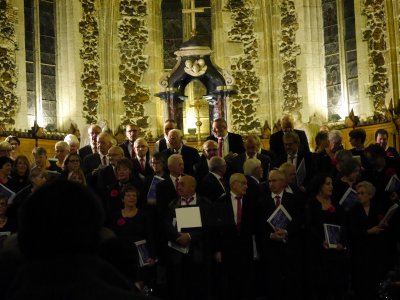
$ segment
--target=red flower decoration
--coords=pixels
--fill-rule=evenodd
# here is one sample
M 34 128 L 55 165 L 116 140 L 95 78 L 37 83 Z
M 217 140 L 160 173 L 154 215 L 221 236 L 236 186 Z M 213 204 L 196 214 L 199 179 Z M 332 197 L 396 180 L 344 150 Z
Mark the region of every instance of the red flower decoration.
M 110 192 L 111 197 L 117 197 L 119 195 L 119 191 L 116 189 L 111 190 L 111 194 Z
M 385 175 L 389 178 L 396 174 L 396 173 L 395 169 L 391 168 L 387 168 L 385 171 Z
M 122 226 L 126 224 L 126 223 L 125 219 L 121 217 L 121 219 L 120 217 L 117 221 L 117 225 L 119 226 Z
M 328 212 L 332 213 L 336 212 L 336 208 L 332 205 L 328 207 L 327 210 Z
M 391 152 L 387 152 L 386 155 L 388 157 L 394 157 L 393 153 Z

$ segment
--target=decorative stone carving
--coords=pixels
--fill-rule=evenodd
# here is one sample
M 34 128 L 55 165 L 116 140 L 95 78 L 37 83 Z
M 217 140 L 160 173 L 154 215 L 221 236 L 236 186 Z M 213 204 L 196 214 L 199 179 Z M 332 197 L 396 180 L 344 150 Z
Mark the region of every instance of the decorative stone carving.
M 200 59 L 193 62 L 193 61 L 189 59 L 185 61 L 185 69 L 184 67 L 185 73 L 186 73 L 192 76 L 197 77 L 198 77 L 206 73 L 207 69 L 207 65 L 205 63 L 204 59 Z
M 86 120 L 87 124 L 97 123 L 97 108 L 99 100 L 101 88 L 99 69 L 98 41 L 99 35 L 98 21 L 96 14 L 95 0 L 80 0 L 82 4 L 82 8 L 83 12 L 82 19 L 79 23 L 79 31 L 82 35 L 83 41 L 83 45 L 80 50 L 80 56 L 83 62 L 83 71 L 81 77 L 81 82 L 84 92 L 83 111 L 83 115 Z
M 15 124 L 15 119 L 14 119 L 19 102 L 16 92 L 17 80 L 16 53 L 18 47 L 15 32 L 15 25 L 17 22 L 17 8 L 12 7 L 9 0 L 0 0 L 0 124 L 6 124 L 10 125 Z
M 296 58 L 301 53 L 300 46 L 296 41 L 296 32 L 298 29 L 297 19 L 295 9 L 295 5 L 293 0 L 281 0 L 279 7 L 280 8 L 281 24 L 281 40 L 279 44 L 280 55 L 283 66 L 282 82 L 283 96 L 284 102 L 283 100 L 282 108 L 283 112 L 292 114 L 299 111 L 302 107 L 302 103 L 301 98 L 298 94 L 298 82 L 300 75 L 300 71 L 297 69 Z
M 118 25 L 118 29 L 120 56 L 119 78 L 124 87 L 124 96 L 121 98 L 125 106 L 125 114 L 121 118 L 121 122 L 125 125 L 131 123 L 137 124 L 144 132 L 148 127 L 148 117 L 144 113 L 144 103 L 150 99 L 150 92 L 148 88 L 140 85 L 143 75 L 148 68 L 148 56 L 144 55 L 144 48 L 148 41 L 148 29 L 146 28 L 144 18 L 147 14 L 147 0 L 120 0 L 120 11 L 121 19 Z
M 370 82 L 368 86 L 368 94 L 372 97 L 374 110 L 374 115 L 375 121 L 387 121 L 386 113 L 387 109 L 385 104 L 385 100 L 389 87 L 389 83 L 385 58 L 385 53 L 387 52 L 386 39 L 386 29 L 385 2 L 381 0 L 364 0 L 364 6 L 363 13 L 367 19 L 367 27 L 362 31 L 364 40 L 368 42 L 369 57 Z
M 232 130 L 244 134 L 251 132 L 259 132 L 261 124 L 256 114 L 257 108 L 259 106 L 260 78 L 256 68 L 259 62 L 259 47 L 256 35 L 254 31 L 254 9 L 246 0 L 227 0 L 226 9 L 230 10 L 233 21 L 233 25 L 228 34 L 229 40 L 233 42 L 241 42 L 243 46 L 243 50 L 244 54 L 233 57 L 230 60 L 231 64 L 230 68 L 232 75 L 235 80 L 234 88 L 238 91 L 238 94 L 231 103 L 231 108 Z

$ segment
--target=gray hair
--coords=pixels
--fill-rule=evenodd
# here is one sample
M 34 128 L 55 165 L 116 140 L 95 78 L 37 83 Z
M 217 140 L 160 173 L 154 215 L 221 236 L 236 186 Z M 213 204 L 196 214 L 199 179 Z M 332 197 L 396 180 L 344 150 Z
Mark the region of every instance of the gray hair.
M 220 157 L 216 156 L 213 156 L 208 162 L 208 168 L 210 172 L 214 172 L 227 165 L 224 159 Z
M 331 130 L 328 134 L 328 138 L 331 142 L 331 140 L 336 141 L 340 141 L 341 143 L 342 139 L 342 134 L 340 130 Z
M 75 135 L 71 134 L 67 134 L 69 135 L 65 136 L 64 141 L 68 143 L 69 145 L 74 144 L 78 145 L 80 143 L 78 139 Z
M 251 158 L 249 159 L 248 159 L 244 162 L 243 167 L 244 175 L 248 175 L 247 176 L 251 175 L 256 168 L 261 166 L 261 162 L 259 159 L 255 158 Z
M 63 141 L 58 141 L 55 145 L 55 150 L 57 147 L 61 147 L 64 150 L 68 150 L 68 151 L 70 150 L 70 146 L 67 142 Z
M 367 181 L 361 181 L 356 185 L 356 189 L 360 188 L 361 187 L 365 188 L 368 194 L 372 197 L 374 197 L 376 190 L 375 186 L 371 183 Z

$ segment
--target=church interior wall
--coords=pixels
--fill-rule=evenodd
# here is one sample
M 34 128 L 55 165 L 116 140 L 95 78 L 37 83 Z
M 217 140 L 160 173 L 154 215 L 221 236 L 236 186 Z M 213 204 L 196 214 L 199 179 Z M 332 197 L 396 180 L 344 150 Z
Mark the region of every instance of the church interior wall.
M 298 113 L 299 123 L 326 122 L 328 117 L 324 49 L 324 41 L 322 7 L 322 0 L 301 0 L 269 1 L 255 0 L 248 3 L 252 10 L 253 31 L 258 47 L 253 69 L 259 78 L 259 87 L 255 101 L 254 119 L 260 122 L 259 128 L 253 128 L 254 132 L 260 133 L 265 120 L 272 127 L 278 120 L 285 108 L 283 104 L 285 93 L 282 80 L 284 71 L 280 46 L 282 40 L 281 3 L 290 3 L 294 4 L 298 27 L 295 33 L 295 42 L 299 44 L 301 50 L 296 59 L 296 67 L 298 71 L 297 87 L 298 99 L 301 103 L 301 108 L 288 112 Z M 83 115 L 84 90 L 81 80 L 83 65 L 79 52 L 82 47 L 82 35 L 79 31 L 79 23 L 82 18 L 82 3 L 78 0 L 68 1 L 57 1 L 57 77 L 57 129 L 65 132 L 73 121 L 80 128 L 85 128 L 87 121 Z M 125 113 L 126 107 L 121 100 L 124 96 L 124 86 L 120 79 L 120 70 L 121 64 L 118 27 L 121 21 L 119 1 L 93 0 L 96 4 L 99 29 L 98 46 L 101 88 L 97 113 L 97 121 L 105 121 L 110 129 L 117 130 Z M 148 67 L 141 78 L 140 85 L 149 90 L 149 100 L 143 103 L 144 113 L 148 118 L 149 127 L 144 129 L 150 138 L 162 135 L 162 124 L 166 116 L 166 106 L 155 94 L 160 91 L 159 80 L 164 75 L 161 12 L 161 1 L 143 1 L 148 9 L 143 20 L 149 36 L 143 49 L 143 56 L 147 58 Z M 232 12 L 227 9 L 228 0 L 221 1 L 211 0 L 213 37 L 212 48 L 214 62 L 223 69 L 230 71 L 236 60 L 243 59 L 244 51 L 244 42 L 232 39 L 229 33 L 236 21 L 232 17 Z M 368 44 L 363 37 L 363 31 L 367 25 L 363 0 L 355 0 L 355 27 L 357 48 L 359 103 L 344 104 L 345 117 L 354 105 L 354 112 L 365 120 L 373 115 L 374 105 L 368 89 L 371 78 L 371 68 Z M 394 106 L 398 105 L 399 99 L 398 71 L 400 67 L 399 23 L 400 15 L 400 1 L 385 0 L 385 11 L 388 16 L 386 41 L 388 49 L 384 54 L 388 77 L 389 87 L 384 99 L 387 107 L 392 99 Z M 17 36 L 18 49 L 16 53 L 18 70 L 18 84 L 16 90 L 20 100 L 18 111 L 15 117 L 17 129 L 27 129 L 33 125 L 34 117 L 29 116 L 26 87 L 24 20 L 24 0 L 8 0 L 18 11 L 18 21 L 15 25 Z M 232 112 L 231 98 L 228 108 L 228 120 L 231 126 L 237 117 Z M 243 124 L 239 122 L 235 128 L 241 131 Z M 189 8 L 190 2 L 185 0 L 182 5 Z

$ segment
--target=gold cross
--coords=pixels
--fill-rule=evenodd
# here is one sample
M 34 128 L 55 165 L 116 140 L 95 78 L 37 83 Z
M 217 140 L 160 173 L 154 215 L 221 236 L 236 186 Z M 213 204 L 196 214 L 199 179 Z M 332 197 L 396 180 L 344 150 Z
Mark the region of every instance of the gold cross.
M 191 5 L 190 9 L 184 9 L 183 8 L 182 13 L 190 13 L 191 15 L 192 31 L 192 35 L 195 35 L 196 33 L 196 18 L 195 20 L 196 13 L 203 12 L 204 12 L 206 8 L 211 8 L 209 7 L 195 7 L 195 0 L 191 0 Z

